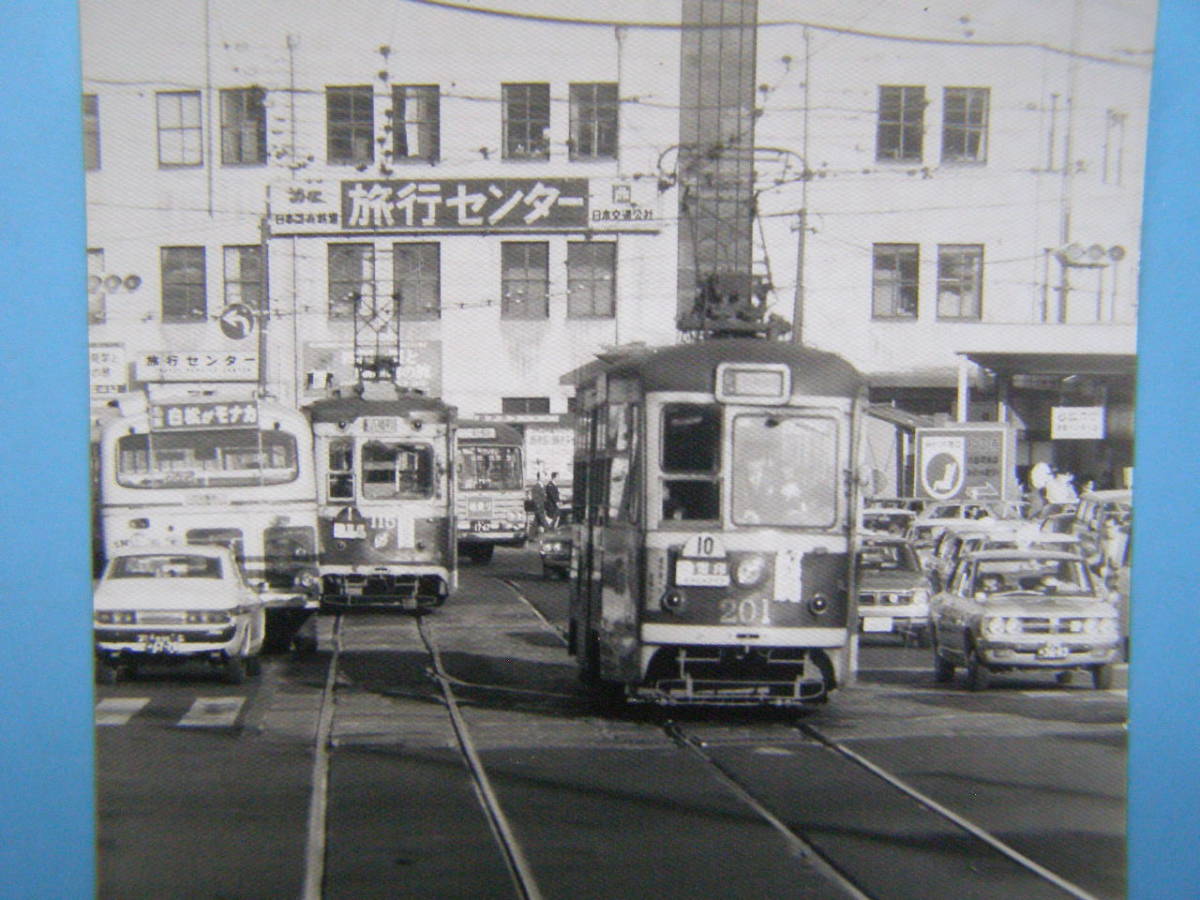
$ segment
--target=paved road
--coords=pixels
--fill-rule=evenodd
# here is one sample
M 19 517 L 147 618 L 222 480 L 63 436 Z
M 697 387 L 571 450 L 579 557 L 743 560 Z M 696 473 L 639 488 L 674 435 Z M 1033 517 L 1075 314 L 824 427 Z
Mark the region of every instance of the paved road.
M 321 617 L 321 650 L 310 658 L 270 657 L 258 682 L 231 688 L 188 673 L 147 674 L 98 692 L 97 728 L 101 897 L 273 897 L 302 895 L 336 897 L 508 897 L 527 879 L 526 897 L 846 896 L 845 877 L 868 897 L 1071 896 L 902 794 L 834 748 L 844 748 L 1088 896 L 1116 898 L 1124 895 L 1125 691 L 1099 691 L 1042 677 L 1003 679 L 983 695 L 933 682 L 928 651 L 883 642 L 863 647 L 860 683 L 812 715 L 667 715 L 650 709 L 607 715 L 583 693 L 556 629 L 565 619 L 566 585 L 541 579 L 531 553 L 499 552 L 490 567 L 464 567 L 462 590 L 446 607 L 420 619 L 393 613 Z M 336 646 L 337 665 L 324 715 L 321 707 Z M 457 732 L 465 732 L 480 772 L 473 772 Z

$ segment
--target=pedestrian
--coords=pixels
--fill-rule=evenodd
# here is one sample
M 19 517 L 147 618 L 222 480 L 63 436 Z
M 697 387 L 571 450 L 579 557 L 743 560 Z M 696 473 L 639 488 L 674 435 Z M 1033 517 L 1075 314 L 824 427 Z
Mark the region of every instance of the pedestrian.
M 557 472 L 552 472 L 544 489 L 545 497 L 545 515 L 548 523 L 548 527 L 553 528 L 557 527 L 559 515 L 560 492 L 555 480 L 558 474 Z
M 1045 487 L 1046 500 L 1051 503 L 1069 503 L 1078 501 L 1078 495 L 1072 482 L 1074 477 L 1070 472 L 1057 472 Z
M 533 508 L 534 524 L 534 530 L 535 536 L 545 528 L 546 493 L 541 481 L 540 471 L 535 477 L 535 481 L 530 490 L 530 497 Z

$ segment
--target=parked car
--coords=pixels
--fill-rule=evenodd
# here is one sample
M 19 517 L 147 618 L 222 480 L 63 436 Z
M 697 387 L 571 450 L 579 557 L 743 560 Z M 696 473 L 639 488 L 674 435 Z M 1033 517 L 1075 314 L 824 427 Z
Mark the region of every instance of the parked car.
M 556 576 L 562 578 L 569 578 L 573 542 L 571 528 L 567 526 L 561 526 L 546 531 L 538 538 L 538 549 L 541 562 L 543 577 Z
M 924 646 L 928 645 L 930 584 L 911 547 L 904 539 L 867 538 L 857 553 L 857 583 L 860 631 L 864 634 L 899 634 Z
M 993 672 L 1021 670 L 1090 671 L 1096 689 L 1111 688 L 1114 661 L 1118 658 L 1121 640 L 1117 608 L 1077 554 L 1046 551 L 994 551 L 972 553 L 960 558 L 947 588 L 933 596 L 931 614 L 935 680 L 949 683 L 957 666 L 965 666 L 967 687 L 974 691 L 986 688 Z
M 198 661 L 222 672 L 225 682 L 240 683 L 260 670 L 259 656 L 265 636 L 265 610 L 260 590 L 247 585 L 231 552 L 222 546 L 132 548 L 111 558 L 94 592 L 94 635 L 97 682 L 115 683 L 120 667 L 132 670 L 143 663 L 176 664 Z
M 1094 568 L 1100 566 L 1106 553 L 1102 542 L 1130 534 L 1132 523 L 1132 492 L 1128 490 L 1106 490 L 1085 493 L 1080 499 L 1075 515 L 1066 531 L 1079 538 L 1089 562 Z M 1109 546 L 1108 555 L 1120 558 L 1120 549 Z
M 891 507 L 879 507 L 872 505 L 863 509 L 860 518 L 862 533 L 873 535 L 894 535 L 900 538 L 907 533 L 916 515 L 913 511 Z

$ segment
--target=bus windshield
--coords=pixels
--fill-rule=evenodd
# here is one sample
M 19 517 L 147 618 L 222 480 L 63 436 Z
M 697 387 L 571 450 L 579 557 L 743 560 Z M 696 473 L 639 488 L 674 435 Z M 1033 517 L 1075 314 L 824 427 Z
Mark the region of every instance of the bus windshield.
M 838 436 L 836 423 L 831 418 L 763 413 L 736 415 L 733 428 L 731 479 L 732 483 L 732 516 L 735 524 L 804 527 L 829 527 L 836 523 L 838 490 L 841 483 L 837 463 Z
M 230 428 L 125 435 L 118 439 L 116 477 L 119 485 L 134 488 L 234 487 L 282 484 L 296 480 L 298 476 L 297 445 L 295 437 L 285 431 Z
M 459 448 L 457 485 L 463 491 L 486 490 L 523 490 L 523 474 L 520 453 L 518 447 L 504 446 L 463 445 Z

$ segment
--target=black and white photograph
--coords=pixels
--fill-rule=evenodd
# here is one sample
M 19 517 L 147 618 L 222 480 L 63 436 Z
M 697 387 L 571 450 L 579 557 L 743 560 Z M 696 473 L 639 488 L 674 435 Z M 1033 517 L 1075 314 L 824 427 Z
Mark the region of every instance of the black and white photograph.
M 1129 895 L 1129 712 L 1140 279 L 1157 4 L 1143 0 L 79 0 L 87 278 L 96 884 L 98 898 L 784 898 L 1119 900 Z

